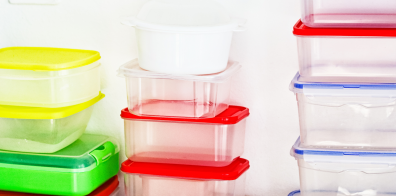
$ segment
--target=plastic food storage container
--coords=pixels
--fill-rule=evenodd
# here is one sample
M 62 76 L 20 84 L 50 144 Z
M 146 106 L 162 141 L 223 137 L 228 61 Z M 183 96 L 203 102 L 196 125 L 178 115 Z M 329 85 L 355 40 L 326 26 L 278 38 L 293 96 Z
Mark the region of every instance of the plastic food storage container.
M 243 26 L 244 21 L 232 19 L 224 8 L 219 4 L 212 0 L 189 1 L 183 0 L 151 0 L 144 4 L 136 16 L 128 19 L 122 23 L 129 26 L 135 27 L 136 38 L 138 47 L 138 56 L 140 65 L 143 69 L 162 73 L 177 74 L 210 74 L 220 72 L 226 69 L 229 55 L 233 32 L 245 30 Z
M 310 28 L 299 21 L 294 27 L 294 34 L 297 38 L 300 72 L 303 81 L 320 82 L 378 82 L 383 83 L 396 82 L 396 29 L 350 29 Z
M 97 51 L 69 49 L 29 47 L 11 47 L 0 49 L 0 105 L 11 105 L 33 107 L 44 107 L 55 108 L 69 106 L 79 104 L 91 100 L 99 95 L 100 87 L 100 73 L 99 69 L 100 65 L 99 61 L 100 55 Z
M 238 158 L 231 164 L 225 167 L 215 167 L 193 166 L 167 164 L 149 163 L 141 163 L 128 160 L 122 164 L 121 169 L 124 173 L 125 182 L 126 196 L 157 196 L 161 195 L 184 196 L 245 196 L 245 178 L 246 172 L 249 168 L 249 161 L 241 158 Z
M 119 170 L 119 149 L 118 144 L 114 139 L 107 136 L 83 134 L 77 141 L 65 148 L 55 153 L 47 154 L 22 153 L 6 151 L 0 151 L 0 172 L 1 176 L 0 185 L 0 190 L 51 195 L 87 195 L 113 177 L 116 176 Z
M 120 196 L 119 193 L 120 192 L 118 187 L 119 183 L 118 178 L 119 177 L 115 176 L 109 180 L 98 188 L 93 192 L 86 196 Z M 38 194 L 26 193 L 16 192 L 4 191 L 0 191 L 0 196 L 44 196 L 46 195 Z
M 228 68 L 224 71 L 217 74 L 196 76 L 192 75 L 178 75 L 164 74 L 146 71 L 139 68 L 137 60 L 134 60 L 122 65 L 119 70 L 119 75 L 126 77 L 128 100 L 128 107 L 131 113 L 141 116 L 162 116 L 185 117 L 195 118 L 199 117 L 206 118 L 210 118 L 215 116 L 227 109 L 230 101 L 231 77 L 242 67 L 236 62 L 229 62 Z
M 298 163 L 300 176 L 300 185 L 301 195 L 308 196 L 339 196 L 341 195 L 350 196 L 354 195 L 359 196 L 371 196 L 394 195 L 396 191 L 393 181 L 396 177 L 396 151 L 371 151 L 341 150 L 313 149 L 301 147 L 298 140 L 290 152 L 296 159 Z
M 301 0 L 302 6 L 302 22 L 309 27 L 318 27 L 341 28 L 396 28 L 396 2 L 392 0 Z
M 58 108 L 49 108 L 27 107 L 12 106 L 0 105 L 0 149 L 4 150 L 43 153 L 53 153 L 67 146 L 77 140 L 84 132 L 91 116 L 93 109 L 93 105 L 105 96 L 101 93 L 99 96 L 86 102 L 77 105 Z
M 249 109 L 237 106 L 230 106 L 226 111 L 213 118 L 201 118 L 197 119 L 185 118 L 147 117 L 140 117 L 129 113 L 127 109 L 122 110 L 121 116 L 124 120 L 125 124 L 126 152 L 126 156 L 131 160 L 137 162 L 147 162 L 192 165 L 211 166 L 220 167 L 228 165 L 236 158 L 242 155 L 244 150 L 244 145 L 246 118 L 249 114 Z
M 308 147 L 335 148 L 366 148 L 370 149 L 383 148 L 396 148 L 396 84 L 373 84 L 369 83 L 365 84 L 351 83 L 316 83 L 300 82 L 298 73 L 291 83 L 290 87 L 297 97 L 300 125 L 301 145 Z

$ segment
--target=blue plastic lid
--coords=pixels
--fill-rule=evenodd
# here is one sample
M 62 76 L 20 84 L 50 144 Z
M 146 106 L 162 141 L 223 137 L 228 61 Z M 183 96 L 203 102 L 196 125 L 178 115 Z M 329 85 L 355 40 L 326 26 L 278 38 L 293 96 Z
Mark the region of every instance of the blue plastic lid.
M 299 196 L 300 194 L 300 190 L 296 190 L 291 192 L 287 195 L 290 196 Z

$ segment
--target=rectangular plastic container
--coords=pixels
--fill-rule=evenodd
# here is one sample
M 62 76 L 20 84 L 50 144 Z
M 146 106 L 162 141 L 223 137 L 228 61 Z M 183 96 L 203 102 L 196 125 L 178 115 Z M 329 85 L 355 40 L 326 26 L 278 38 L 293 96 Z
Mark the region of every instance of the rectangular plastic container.
M 0 105 L 0 149 L 4 150 L 41 153 L 53 153 L 67 146 L 75 141 L 84 133 L 87 126 L 93 110 L 93 105 L 104 97 L 104 94 L 101 94 L 95 98 L 83 103 L 76 105 L 58 108 L 21 107 L 17 106 Z
M 125 124 L 126 156 L 131 160 L 137 162 L 144 162 L 210 166 L 220 167 L 228 165 L 236 158 L 242 155 L 244 151 L 244 145 L 246 118 L 249 114 L 249 109 L 237 106 L 230 106 L 226 111 L 213 118 L 197 118 L 199 119 L 183 118 L 149 117 L 142 117 L 131 114 L 127 109 L 122 110 L 121 116 L 124 120 Z
M 130 112 L 136 115 L 143 116 L 165 116 L 199 118 L 211 118 L 219 114 L 228 108 L 230 100 L 231 77 L 242 67 L 237 62 L 229 62 L 227 69 L 220 73 L 208 75 L 175 75 L 152 72 L 141 69 L 138 64 L 137 60 L 133 60 L 121 66 L 119 70 L 119 75 L 125 76 L 127 85 L 128 103 L 128 107 Z
M 374 82 L 381 83 L 396 82 L 396 29 L 352 29 L 310 28 L 306 26 L 299 20 L 294 27 L 294 34 L 297 38 L 299 61 L 299 69 L 302 81 L 319 82 Z
M 149 163 L 141 163 L 128 160 L 122 164 L 121 169 L 124 173 L 126 196 L 158 196 L 162 195 L 181 196 L 245 196 L 245 175 L 250 166 L 248 161 L 244 159 L 238 158 L 231 164 L 225 167 L 215 167 L 193 166 L 167 164 Z
M 396 177 L 396 151 L 378 151 L 342 150 L 314 149 L 301 147 L 298 140 L 290 152 L 296 159 L 298 163 L 300 176 L 300 185 L 301 195 L 308 196 L 383 196 L 387 195 L 390 196 L 395 195 L 396 189 L 394 185 L 394 180 Z
M 107 181 L 118 174 L 119 168 L 119 149 L 117 141 L 107 136 L 83 134 L 77 141 L 65 148 L 55 153 L 49 154 L 22 153 L 6 151 L 0 151 L 0 179 L 0 190 L 8 191 L 29 193 L 51 195 L 77 195 L 88 195 Z
M 310 27 L 347 28 L 396 28 L 396 2 L 392 0 L 301 0 L 301 4 L 302 22 L 306 25 Z
M 9 105 L 33 107 L 40 107 L 57 108 L 79 104 L 90 100 L 98 96 L 100 89 L 100 64 L 99 62 L 100 56 L 99 52 L 86 50 L 51 48 L 29 47 L 12 47 L 0 49 L 0 105 Z
M 291 83 L 290 88 L 297 96 L 300 125 L 301 144 L 306 147 L 334 148 L 381 149 L 391 148 L 396 150 L 396 83 L 379 84 L 369 83 L 365 84 L 351 83 L 318 83 L 300 82 L 298 73 Z

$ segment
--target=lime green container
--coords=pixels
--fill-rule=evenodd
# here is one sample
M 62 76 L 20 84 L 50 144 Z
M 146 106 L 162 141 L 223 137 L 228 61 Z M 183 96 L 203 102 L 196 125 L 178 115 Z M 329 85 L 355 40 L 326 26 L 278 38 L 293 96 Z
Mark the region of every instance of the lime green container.
M 18 152 L 0 151 L 0 190 L 52 195 L 88 195 L 93 191 L 118 173 L 119 169 L 119 147 L 117 142 L 112 138 L 107 136 L 84 134 L 81 138 L 69 146 L 55 153 L 49 154 L 20 153 Z

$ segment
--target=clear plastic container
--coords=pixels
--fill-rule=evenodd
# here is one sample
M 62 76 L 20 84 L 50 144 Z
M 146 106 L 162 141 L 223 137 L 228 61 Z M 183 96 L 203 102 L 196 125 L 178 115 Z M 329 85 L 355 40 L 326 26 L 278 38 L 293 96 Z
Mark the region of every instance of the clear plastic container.
M 87 126 L 93 110 L 93 105 L 105 96 L 101 93 L 99 96 L 86 102 L 77 105 L 59 108 L 46 108 L 26 107 L 10 106 L 0 105 L 0 122 L 1 126 L 0 137 L 0 149 L 4 150 L 25 152 L 46 153 L 53 153 L 67 146 L 75 141 L 84 133 Z
M 396 2 L 392 0 L 301 0 L 302 16 L 301 20 L 306 25 L 310 27 L 348 28 L 396 28 Z
M 124 120 L 125 124 L 126 156 L 131 160 L 137 162 L 147 162 L 177 164 L 211 166 L 220 167 L 228 165 L 236 158 L 242 155 L 244 149 L 244 145 L 246 118 L 249 114 L 249 109 L 237 106 L 230 106 L 226 111 L 213 118 L 197 118 L 199 119 L 183 118 L 149 117 L 140 117 L 129 113 L 127 109 L 123 110 L 121 116 Z
M 302 148 L 298 140 L 291 150 L 291 155 L 295 157 L 298 163 L 300 176 L 300 185 L 301 195 L 308 196 L 372 196 L 377 196 L 394 195 L 396 191 L 396 186 L 394 186 L 394 180 L 396 177 L 396 151 L 371 151 L 335 150 Z
M 228 68 L 224 71 L 218 74 L 194 76 L 196 75 L 185 75 L 163 74 L 142 70 L 139 66 L 137 60 L 133 60 L 121 66 L 118 73 L 126 78 L 128 99 L 128 107 L 131 113 L 141 116 L 164 116 L 200 118 L 212 118 L 227 109 L 230 101 L 231 77 L 242 67 L 236 62 L 229 62 Z
M 319 82 L 374 82 L 381 83 L 396 82 L 396 29 L 341 29 L 319 28 L 310 28 L 304 25 L 299 21 L 294 27 L 294 34 L 297 38 L 299 61 L 299 69 L 302 81 Z
M 301 142 L 303 146 L 309 147 L 332 148 L 380 149 L 389 148 L 396 148 L 396 83 L 379 84 L 339 83 L 316 83 L 300 82 L 298 73 L 290 85 L 291 90 L 295 93 L 297 98 L 300 123 Z
M 121 169 L 124 173 L 125 182 L 126 196 L 157 196 L 161 195 L 184 196 L 245 196 L 245 185 L 246 171 L 250 168 L 249 161 L 239 158 L 231 164 L 225 167 L 213 167 L 191 166 L 153 163 L 140 163 L 127 160 L 122 164 Z
M 150 0 L 143 5 L 136 17 L 128 18 L 123 24 L 134 27 L 138 46 L 138 56 L 140 65 L 143 69 L 162 73 L 177 74 L 210 74 L 220 72 L 226 69 L 230 50 L 233 32 L 244 30 L 244 21 L 232 19 L 224 8 L 213 0 Z
M 98 96 L 100 89 L 100 64 L 98 61 L 101 55 L 95 51 L 70 49 L 50 48 L 28 47 L 11 47 L 0 49 L 0 105 L 10 105 L 32 107 L 40 107 L 57 108 L 79 104 L 90 100 Z

